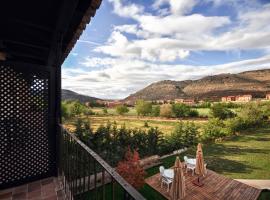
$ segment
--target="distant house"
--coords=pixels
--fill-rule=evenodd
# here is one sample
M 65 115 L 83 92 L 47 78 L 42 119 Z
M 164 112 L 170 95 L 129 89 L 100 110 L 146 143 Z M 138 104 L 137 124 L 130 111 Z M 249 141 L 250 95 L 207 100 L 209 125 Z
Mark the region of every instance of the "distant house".
M 236 101 L 236 96 L 225 96 L 221 98 L 221 101 L 224 102 L 229 102 Z
M 270 100 L 270 93 L 268 94 L 266 94 L 266 99 L 269 100 Z
M 159 104 L 164 104 L 166 102 L 163 100 L 157 100 L 156 103 Z
M 119 105 L 123 105 L 123 102 L 119 101 L 106 101 L 105 103 L 106 107 L 112 108 L 118 106 Z
M 174 102 L 177 103 L 182 103 L 188 105 L 194 105 L 195 103 L 195 99 L 175 99 Z
M 252 100 L 252 95 L 239 95 L 237 96 L 236 97 L 236 101 L 239 102 L 248 102 Z

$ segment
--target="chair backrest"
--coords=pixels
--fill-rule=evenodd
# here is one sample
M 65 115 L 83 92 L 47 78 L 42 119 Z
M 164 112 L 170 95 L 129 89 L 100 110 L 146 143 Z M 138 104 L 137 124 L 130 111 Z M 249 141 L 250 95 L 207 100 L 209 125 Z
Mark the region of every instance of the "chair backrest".
M 189 159 L 188 158 L 187 156 L 184 156 L 184 160 L 185 162 Z
M 165 170 L 164 166 L 160 166 L 159 168 L 161 176 L 162 175 L 164 174 L 164 170 Z

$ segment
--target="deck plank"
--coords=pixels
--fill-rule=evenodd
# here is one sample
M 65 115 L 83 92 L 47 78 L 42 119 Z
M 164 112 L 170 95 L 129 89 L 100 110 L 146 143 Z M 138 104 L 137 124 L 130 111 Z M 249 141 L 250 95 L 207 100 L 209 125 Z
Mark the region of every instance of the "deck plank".
M 186 181 L 186 196 L 183 200 L 232 200 L 230 199 L 237 200 L 256 200 L 260 194 L 261 190 L 250 186 L 240 182 L 218 174 L 211 170 L 208 170 L 207 176 L 203 178 L 204 186 L 200 187 L 195 186 L 192 182 L 197 176 L 192 176 L 190 172 L 184 173 Z M 165 185 L 161 189 L 161 184 L 159 178 L 159 174 L 150 177 L 145 180 L 147 184 L 165 197 L 166 199 L 170 199 L 169 194 Z

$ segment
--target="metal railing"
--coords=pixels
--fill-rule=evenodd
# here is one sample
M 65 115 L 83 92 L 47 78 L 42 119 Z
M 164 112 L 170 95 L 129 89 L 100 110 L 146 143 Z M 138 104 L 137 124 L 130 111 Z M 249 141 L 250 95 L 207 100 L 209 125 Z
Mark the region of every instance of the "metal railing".
M 129 200 L 133 199 L 138 200 L 144 200 L 145 198 L 134 188 L 128 183 L 107 163 L 97 154 L 82 142 L 73 134 L 70 133 L 61 126 L 60 151 L 60 161 L 59 174 L 62 178 L 63 184 L 63 188 L 66 195 L 66 199 L 84 200 L 85 199 L 96 199 Z

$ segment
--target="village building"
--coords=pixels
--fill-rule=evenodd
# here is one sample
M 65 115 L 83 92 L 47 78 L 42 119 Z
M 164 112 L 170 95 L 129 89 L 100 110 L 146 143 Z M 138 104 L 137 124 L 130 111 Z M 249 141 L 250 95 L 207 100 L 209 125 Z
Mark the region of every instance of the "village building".
M 221 98 L 221 101 L 224 102 L 229 102 L 236 101 L 236 96 L 225 96 Z
M 237 96 L 236 97 L 236 101 L 239 102 L 248 102 L 252 100 L 252 95 L 239 95 Z
M 182 103 L 188 105 L 195 105 L 195 99 L 175 99 L 174 102 L 177 103 Z

